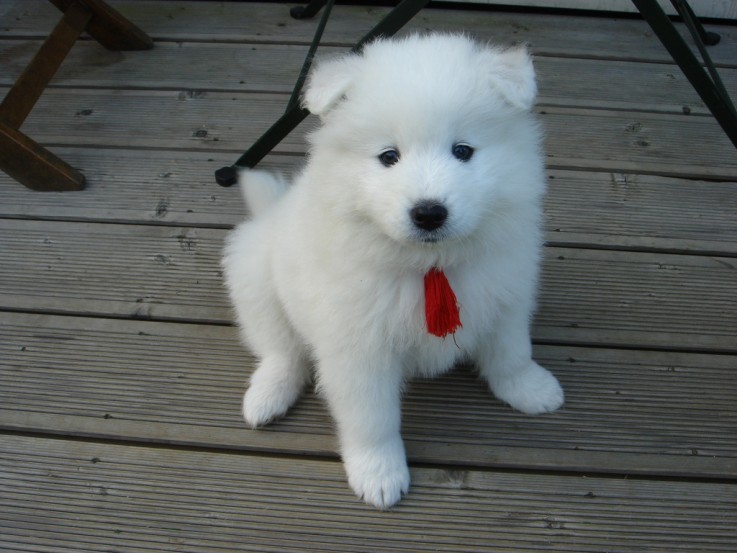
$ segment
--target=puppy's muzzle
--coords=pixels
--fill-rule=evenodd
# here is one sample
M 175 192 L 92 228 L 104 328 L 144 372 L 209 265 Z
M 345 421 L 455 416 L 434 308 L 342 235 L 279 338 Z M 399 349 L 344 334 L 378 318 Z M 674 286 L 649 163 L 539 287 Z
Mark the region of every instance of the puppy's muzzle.
M 409 214 L 413 223 L 417 228 L 427 232 L 431 232 L 441 228 L 445 223 L 448 217 L 448 209 L 436 201 L 425 201 L 417 204 L 411 209 Z

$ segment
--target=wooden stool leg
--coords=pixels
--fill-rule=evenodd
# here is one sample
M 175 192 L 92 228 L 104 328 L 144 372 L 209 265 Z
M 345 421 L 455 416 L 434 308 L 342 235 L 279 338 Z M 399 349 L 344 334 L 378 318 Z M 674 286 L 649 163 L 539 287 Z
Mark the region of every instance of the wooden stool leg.
M 74 169 L 65 162 L 32 140 L 22 133 L 0 121 L 0 168 L 13 178 L 27 187 L 39 191 L 67 191 L 80 190 L 84 188 L 85 179 L 83 175 Z
M 0 106 L 0 168 L 22 184 L 34 190 L 45 190 L 66 191 L 83 189 L 85 180 L 84 176 L 63 161 L 18 130 L 34 106 L 36 102 L 91 18 L 91 12 L 79 1 L 71 6 L 6 96 Z
M 84 29 L 106 48 L 113 50 L 145 50 L 153 47 L 153 41 L 141 30 L 101 0 L 49 0 L 65 14 L 39 51 L 0 104 L 0 169 L 27 187 L 38 191 L 69 191 L 84 189 L 85 177 L 59 158 L 18 130 Z

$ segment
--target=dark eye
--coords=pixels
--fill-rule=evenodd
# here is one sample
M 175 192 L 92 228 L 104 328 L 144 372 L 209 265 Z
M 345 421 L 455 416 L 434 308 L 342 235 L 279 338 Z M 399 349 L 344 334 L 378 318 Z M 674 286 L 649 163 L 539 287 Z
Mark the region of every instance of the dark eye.
M 467 144 L 463 143 L 459 143 L 453 146 L 452 151 L 454 157 L 461 161 L 468 161 L 472 156 L 474 152 L 473 148 Z
M 384 166 L 389 167 L 394 165 L 400 160 L 400 155 L 398 151 L 394 149 L 387 149 L 379 154 L 378 159 Z

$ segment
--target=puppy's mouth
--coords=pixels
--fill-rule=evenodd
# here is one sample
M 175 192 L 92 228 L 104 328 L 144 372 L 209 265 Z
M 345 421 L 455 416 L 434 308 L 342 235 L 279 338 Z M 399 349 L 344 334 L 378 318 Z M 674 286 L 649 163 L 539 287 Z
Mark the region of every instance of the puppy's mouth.
M 440 230 L 428 231 L 417 230 L 411 237 L 412 240 L 419 243 L 424 244 L 433 245 L 442 242 L 448 238 L 448 233 Z
M 442 238 L 438 236 L 427 236 L 420 238 L 421 243 L 432 244 L 438 243 L 442 241 Z

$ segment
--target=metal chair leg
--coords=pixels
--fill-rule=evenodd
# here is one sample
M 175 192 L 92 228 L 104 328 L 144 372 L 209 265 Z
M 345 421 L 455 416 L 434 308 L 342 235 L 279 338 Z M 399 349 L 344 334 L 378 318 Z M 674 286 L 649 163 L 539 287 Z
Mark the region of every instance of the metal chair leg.
M 656 0 L 632 0 L 635 5 L 658 37 L 716 119 L 733 144 L 737 147 L 737 112 L 707 52 L 701 39 L 702 34 L 706 34 L 708 40 L 714 40 L 713 36 L 709 38 L 694 15 L 687 3 L 683 0 L 672 0 L 676 8 L 683 17 L 692 34 L 708 68 L 708 74 Z
M 238 168 L 243 167 L 253 167 L 293 130 L 309 113 L 298 105 L 300 93 L 305 81 L 335 0 L 313 0 L 308 6 L 298 6 L 290 10 L 290 16 L 299 19 L 313 17 L 320 9 L 325 8 L 290 98 L 285 112 L 259 140 L 231 166 L 223 167 L 215 171 L 216 182 L 221 186 L 228 187 L 236 183 Z
M 701 42 L 705 45 L 715 45 L 719 43 L 721 39 L 720 35 L 716 33 L 706 31 L 701 23 L 687 2 L 683 0 L 671 0 L 671 3 L 689 27 L 689 29 L 693 35 L 695 29 Z
M 296 19 L 307 19 L 312 17 L 315 15 L 327 4 L 328 0 L 312 0 L 307 6 L 295 6 L 290 11 L 291 16 Z
M 309 115 L 308 111 L 300 106 L 297 100 L 305 77 L 326 22 L 333 0 L 313 0 L 301 14 L 303 18 L 305 12 L 314 14 L 327 4 L 329 4 L 318 27 L 315 38 L 309 52 L 286 111 L 233 165 L 220 168 L 215 173 L 216 182 L 222 186 L 231 186 L 237 182 L 237 171 L 241 168 L 253 168 L 300 123 Z M 379 36 L 392 36 L 398 31 L 424 7 L 428 4 L 430 0 L 403 0 L 353 47 L 351 51 L 357 51 L 367 42 Z

